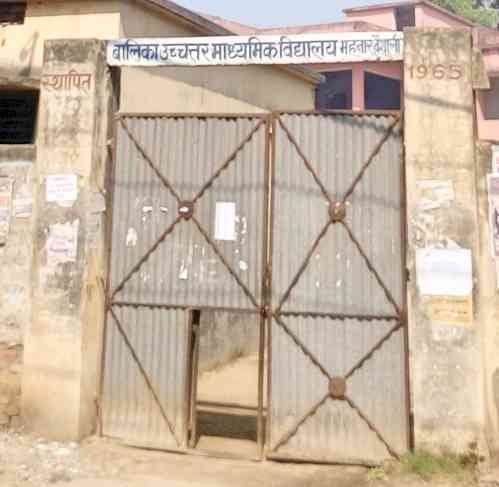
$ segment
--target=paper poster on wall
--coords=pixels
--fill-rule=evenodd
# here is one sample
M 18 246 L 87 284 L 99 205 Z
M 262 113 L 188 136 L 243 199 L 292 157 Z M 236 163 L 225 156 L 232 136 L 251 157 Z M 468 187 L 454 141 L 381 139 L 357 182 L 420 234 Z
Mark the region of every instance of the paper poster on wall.
M 0 177 L 0 245 L 2 246 L 6 244 L 10 230 L 11 215 L 12 209 L 12 196 L 14 180 L 8 177 Z
M 492 165 L 491 165 L 493 174 L 494 173 L 499 173 L 499 147 L 498 145 L 494 145 L 493 147 L 492 145 Z
M 454 185 L 452 180 L 421 180 L 416 183 L 419 190 L 419 198 L 418 205 L 419 209 L 424 211 L 449 206 L 450 203 L 455 200 L 455 194 Z
M 215 232 L 215 239 L 223 241 L 236 241 L 236 203 L 232 202 L 217 202 L 216 205 Z
M 471 251 L 467 249 L 455 248 L 439 249 L 441 248 L 425 248 L 416 250 L 416 262 L 417 282 L 420 294 L 426 296 L 471 296 L 473 288 L 472 261 L 472 256 Z
M 49 234 L 46 245 L 47 251 L 47 262 L 49 266 L 53 266 L 68 262 L 75 262 L 77 257 L 78 241 L 79 220 L 75 220 L 73 223 L 56 224 L 49 226 Z
M 78 177 L 74 174 L 68 174 L 64 175 L 51 175 L 46 177 L 46 201 L 62 204 L 67 204 L 76 201 L 78 197 Z
M 458 326 L 471 326 L 473 322 L 473 301 L 472 296 L 446 296 L 442 297 L 431 297 L 427 309 L 429 319 L 435 324 L 441 325 Z
M 23 219 L 30 218 L 32 214 L 33 205 L 33 201 L 31 197 L 19 197 L 14 199 L 13 206 L 14 210 L 13 211 L 16 218 Z

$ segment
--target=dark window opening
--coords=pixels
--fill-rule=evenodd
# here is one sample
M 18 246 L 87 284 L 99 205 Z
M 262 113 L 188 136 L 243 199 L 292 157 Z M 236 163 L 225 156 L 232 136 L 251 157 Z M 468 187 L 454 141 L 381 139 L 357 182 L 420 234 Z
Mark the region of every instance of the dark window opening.
M 415 16 L 415 6 L 405 5 L 407 6 L 400 6 L 395 9 L 395 13 L 396 27 L 398 31 L 402 31 L 406 27 L 414 27 L 416 23 Z
M 316 109 L 320 110 L 333 109 L 352 109 L 352 70 L 340 71 L 324 73 L 326 80 L 318 86 L 316 90 Z
M 30 144 L 34 143 L 35 131 L 38 108 L 39 92 L 32 90 L 20 91 L 0 91 L 0 144 Z
M 490 79 L 490 90 L 484 90 L 482 99 L 483 103 L 484 117 L 487 120 L 499 120 L 499 77 L 494 77 Z
M 401 81 L 367 72 L 366 71 L 364 80 L 365 86 L 365 108 L 369 110 L 399 110 L 401 106 Z
M 0 1 L 0 24 L 23 24 L 24 22 L 27 6 L 27 1 Z

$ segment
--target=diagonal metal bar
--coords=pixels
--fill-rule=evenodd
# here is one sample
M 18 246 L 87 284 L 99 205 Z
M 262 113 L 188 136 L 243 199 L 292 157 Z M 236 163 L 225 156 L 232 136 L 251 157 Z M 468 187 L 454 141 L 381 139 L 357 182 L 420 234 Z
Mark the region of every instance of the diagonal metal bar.
M 174 428 L 169 420 L 163 407 L 151 382 L 144 368 L 127 335 L 113 309 L 111 307 L 110 312 L 112 317 L 117 327 L 119 332 L 123 339 L 142 375 L 156 403 L 160 410 L 161 415 L 165 421 L 172 435 L 176 442 L 178 447 L 180 447 L 181 443 L 177 437 Z
M 356 178 L 354 180 L 351 185 L 347 190 L 343 198 L 343 203 L 346 203 L 347 200 L 352 194 L 368 168 L 378 154 L 385 143 L 391 135 L 396 126 L 399 124 L 400 118 L 397 116 L 393 123 L 389 126 L 386 132 L 376 146 L 366 162 L 365 162 Z
M 290 130 L 282 120 L 279 116 L 278 121 L 281 127 L 305 164 L 308 170 L 312 175 L 316 183 L 319 187 L 325 199 L 331 204 L 331 197 L 329 193 L 315 171 L 310 162 L 302 150 L 299 144 L 296 139 L 293 135 Z
M 175 190 L 173 186 L 165 176 L 161 172 L 158 168 L 153 162 L 151 157 L 149 156 L 141 145 L 138 140 L 133 134 L 124 120 L 121 117 L 120 123 L 130 139 L 134 144 L 141 155 L 151 168 L 156 175 L 161 181 L 165 187 L 169 190 L 176 200 L 180 203 L 181 199 L 179 195 Z
M 297 284 L 302 275 L 308 266 L 311 259 L 314 253 L 318 247 L 320 243 L 326 234 L 329 228 L 333 224 L 330 219 L 323 228 L 318 236 L 314 242 L 312 247 L 298 271 L 287 289 L 280 300 L 279 304 L 275 313 L 278 315 L 280 314 L 282 307 L 289 298 L 293 289 Z
M 259 305 L 255 297 L 233 269 L 222 254 L 216 244 L 212 240 L 209 235 L 202 226 L 197 219 L 193 216 L 191 219 L 207 242 L 212 248 L 215 253 L 219 258 L 228 271 L 236 281 L 243 291 L 244 293 L 255 307 L 255 308 L 259 308 Z
M 259 122 L 228 157 L 224 162 L 218 169 L 203 186 L 196 195 L 193 200 L 193 203 L 197 202 L 212 185 L 215 181 L 229 166 L 235 159 L 240 151 L 243 149 L 246 144 L 250 142 L 253 137 L 266 122 L 266 118 L 259 121 Z
M 391 448 L 388 442 L 387 442 L 379 431 L 356 404 L 354 403 L 352 399 L 345 395 L 344 399 L 349 405 L 353 409 L 356 411 L 359 416 L 368 426 L 375 434 L 378 438 L 384 445 L 388 451 L 394 458 L 399 459 L 399 455 Z
M 347 232 L 351 240 L 359 252 L 366 263 L 367 267 L 374 276 L 380 286 L 383 290 L 389 302 L 391 303 L 400 319 L 402 319 L 402 311 L 397 304 L 393 296 L 370 260 L 364 251 L 360 243 L 355 236 L 349 226 L 344 220 L 341 223 Z
M 110 301 L 112 301 L 117 294 L 122 290 L 125 285 L 130 279 L 140 268 L 149 258 L 155 251 L 158 247 L 174 229 L 178 223 L 183 219 L 179 215 L 173 222 L 161 235 L 153 245 L 144 255 L 122 280 L 112 293 Z
M 388 331 L 371 349 L 367 354 L 352 367 L 346 375 L 344 379 L 349 379 L 360 369 L 361 369 L 366 362 L 371 359 L 375 352 L 379 350 L 385 342 L 391 338 L 393 334 L 403 327 L 403 323 L 398 323 Z
M 331 381 L 332 377 L 321 363 L 309 349 L 302 342 L 296 335 L 282 320 L 279 316 L 274 315 L 275 320 L 285 331 L 292 339 L 295 343 L 302 351 L 323 374 Z
M 315 414 L 318 410 L 327 400 L 330 396 L 327 394 L 318 402 L 298 421 L 294 425 L 270 450 L 276 452 L 280 447 L 284 445 L 297 433 L 299 429 L 305 422 L 308 419 Z

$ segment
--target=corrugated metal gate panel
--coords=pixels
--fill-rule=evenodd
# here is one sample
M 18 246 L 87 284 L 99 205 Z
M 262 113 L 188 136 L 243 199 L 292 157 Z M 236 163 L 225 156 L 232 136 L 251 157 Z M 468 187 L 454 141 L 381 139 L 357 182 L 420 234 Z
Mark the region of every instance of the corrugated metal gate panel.
M 401 232 L 402 190 L 402 147 L 400 131 L 391 116 L 290 114 L 281 116 L 276 125 L 275 181 L 274 186 L 272 298 L 274 316 L 271 333 L 271 396 L 269 426 L 269 456 L 335 462 L 378 463 L 392 454 L 405 452 L 408 446 L 405 371 L 405 338 L 403 324 L 404 293 Z M 330 202 L 346 202 L 345 224 L 331 222 Z M 345 379 L 347 398 L 343 400 L 334 399 L 329 392 L 331 379 Z M 352 186 L 360 172 L 362 177 Z
M 126 340 L 111 316 L 107 327 L 106 356 L 102 402 L 103 435 L 120 439 L 130 444 L 151 448 L 171 450 L 185 447 L 186 431 L 185 405 L 187 400 L 186 393 L 186 360 L 188 324 L 185 312 L 178 310 L 168 310 L 141 308 L 116 308 L 114 312 L 126 336 Z M 135 359 L 132 354 L 136 354 L 140 364 Z
M 210 244 L 192 221 L 180 221 L 148 259 L 115 296 L 115 300 L 197 307 L 253 308 L 255 307 L 223 264 Z M 130 132 L 145 150 L 161 173 L 171 184 L 181 201 L 192 201 L 214 173 L 248 135 L 261 123 L 261 119 L 191 118 L 146 118 L 134 117 L 122 119 Z M 197 201 L 194 214 L 202 228 L 214 241 L 216 208 L 217 202 L 230 202 L 236 204 L 236 241 L 216 241 L 217 248 L 259 304 L 261 291 L 265 200 L 265 154 L 266 130 L 263 122 L 229 165 Z M 128 272 L 155 243 L 162 233 L 178 216 L 178 201 L 164 185 L 144 159 L 123 126 L 119 124 L 113 247 L 112 287 L 116 289 Z

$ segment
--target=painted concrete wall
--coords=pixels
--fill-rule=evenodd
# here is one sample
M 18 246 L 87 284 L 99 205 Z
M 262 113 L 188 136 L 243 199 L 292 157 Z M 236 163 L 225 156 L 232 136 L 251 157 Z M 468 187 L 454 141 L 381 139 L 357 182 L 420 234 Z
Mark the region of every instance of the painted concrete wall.
M 224 113 L 229 112 L 252 113 L 275 109 L 293 109 L 300 110 L 313 109 L 315 84 L 300 79 L 279 67 L 252 66 L 230 67 L 180 68 L 176 67 L 142 68 L 131 67 L 122 69 L 121 112 L 147 112 L 184 113 L 191 112 Z M 173 37 L 199 35 L 190 27 L 181 25 L 169 16 L 157 13 L 138 4 L 126 2 L 121 5 L 121 37 L 152 36 Z
M 407 30 L 405 52 L 406 63 L 405 78 L 405 129 L 408 217 L 409 316 L 412 401 L 416 447 L 437 451 L 450 450 L 465 452 L 478 443 L 483 448 L 484 418 L 482 345 L 483 329 L 483 317 L 478 298 L 480 288 L 474 288 L 474 314 L 459 324 L 449 322 L 447 317 L 442 324 L 430 310 L 434 304 L 450 313 L 456 313 L 459 305 L 438 297 L 426 296 L 418 286 L 419 275 L 415 260 L 416 251 L 423 249 L 460 247 L 472 251 L 474 283 L 479 277 L 479 228 L 476 187 L 473 98 L 471 78 L 471 35 L 465 31 Z M 429 64 L 459 65 L 462 74 L 459 79 L 427 77 L 421 79 L 410 76 L 409 66 Z M 453 187 L 445 196 L 436 196 L 436 205 L 425 205 L 421 198 L 428 197 L 424 189 L 424 180 Z
M 454 28 L 464 28 L 471 31 L 471 27 L 465 22 L 463 22 L 458 19 L 445 14 L 445 13 L 424 4 L 416 5 L 415 11 L 416 17 L 416 26 L 423 28 L 440 28 L 438 27 L 447 28 L 445 27 Z
M 50 77 L 67 73 L 71 70 L 91 75 L 90 86 L 67 86 L 57 89 L 47 84 L 41 87 L 39 134 L 37 147 L 35 208 L 34 219 L 35 233 L 33 271 L 32 314 L 25 336 L 22 407 L 23 416 L 29 429 L 41 435 L 56 439 L 77 439 L 91 433 L 96 423 L 98 388 L 104 307 L 103 292 L 107 269 L 104 246 L 103 209 L 103 195 L 105 188 L 105 173 L 109 156 L 107 143 L 111 136 L 110 81 L 105 56 L 105 43 L 94 40 L 46 41 L 42 75 Z M 78 193 L 65 202 L 52 202 L 46 195 L 47 177 L 60 174 L 77 176 Z
M 0 426 L 20 426 L 20 403 L 24 333 L 30 321 L 31 299 L 31 263 L 33 243 L 32 209 L 31 211 L 34 172 L 35 146 L 0 146 L 0 178 L 7 177 L 13 181 L 12 199 L 9 206 L 10 220 L 10 229 L 4 245 L 0 245 L 0 411 Z
M 45 39 L 72 39 L 93 37 L 102 39 L 119 37 L 119 17 L 118 2 L 113 0 L 103 1 L 97 0 L 81 1 L 61 1 L 47 3 L 29 2 L 24 25 L 12 25 L 0 29 L 0 77 L 12 79 L 23 77 L 39 79 L 43 60 L 43 47 Z
M 396 30 L 396 25 L 395 18 L 393 8 L 382 8 L 378 9 L 371 9 L 367 11 L 355 12 L 346 12 L 346 16 L 348 20 L 355 21 L 355 20 L 369 22 L 383 27 L 389 30 Z

